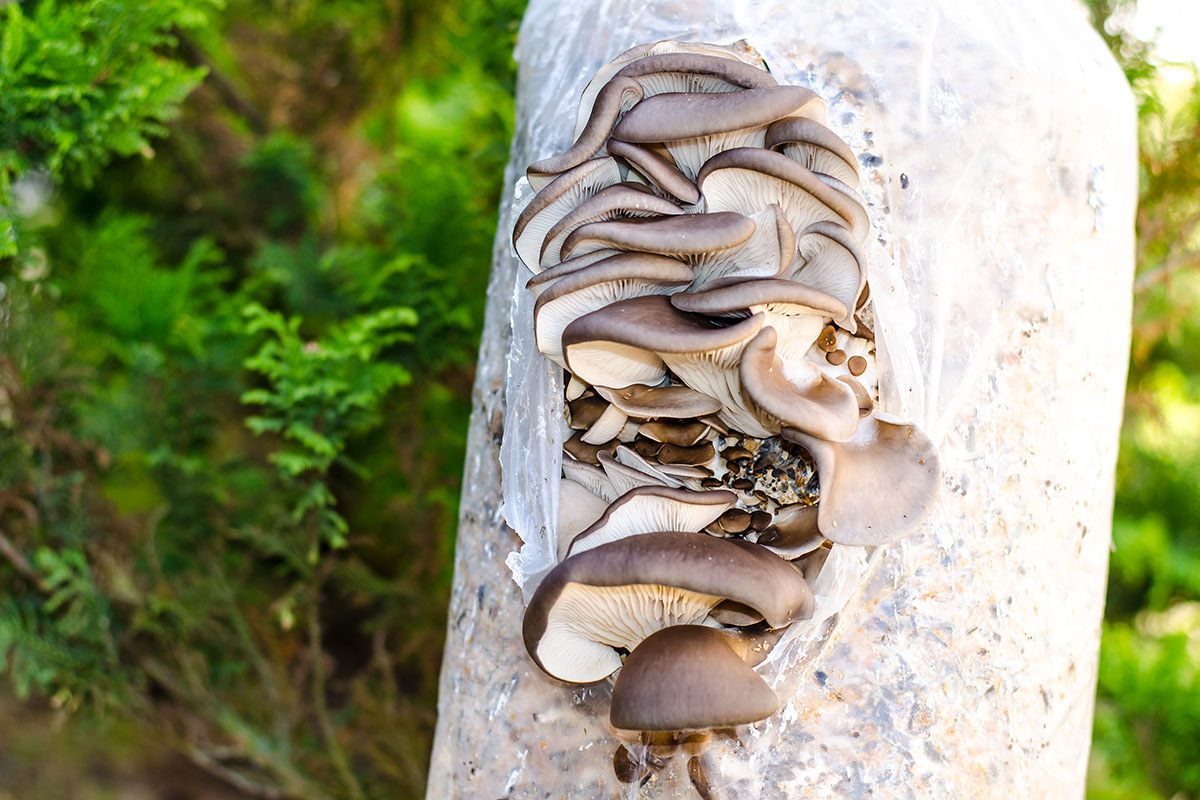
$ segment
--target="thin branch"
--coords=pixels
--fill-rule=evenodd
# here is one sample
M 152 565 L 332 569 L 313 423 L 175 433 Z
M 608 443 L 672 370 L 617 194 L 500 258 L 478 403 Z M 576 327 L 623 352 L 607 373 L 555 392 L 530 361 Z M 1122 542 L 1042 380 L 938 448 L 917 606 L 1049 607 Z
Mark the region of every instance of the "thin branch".
M 1200 267 L 1200 251 L 1189 250 L 1169 258 L 1162 264 L 1140 275 L 1135 279 L 1133 288 L 1135 293 L 1142 293 L 1167 280 L 1179 271 L 1192 267 Z
M 318 576 L 312 591 L 308 623 L 310 654 L 313 672 L 312 679 L 312 688 L 314 712 L 323 737 L 329 750 L 329 756 L 338 775 L 350 796 L 356 800 L 365 800 L 365 794 L 360 784 L 350 768 L 349 761 L 337 736 L 337 732 L 329 715 L 326 694 L 326 686 L 327 678 L 322 647 L 322 632 L 319 616 L 319 602 L 321 577 Z
M 21 574 L 36 586 L 40 592 L 48 592 L 47 588 L 40 577 L 26 558 L 6 536 L 0 530 L 0 554 Z
M 269 126 L 264 116 L 247 100 L 243 97 L 233 84 L 211 61 L 199 46 L 177 27 L 172 31 L 185 61 L 192 66 L 203 66 L 207 72 L 205 81 L 211 85 L 226 106 L 245 119 L 256 135 L 263 136 L 269 132 Z

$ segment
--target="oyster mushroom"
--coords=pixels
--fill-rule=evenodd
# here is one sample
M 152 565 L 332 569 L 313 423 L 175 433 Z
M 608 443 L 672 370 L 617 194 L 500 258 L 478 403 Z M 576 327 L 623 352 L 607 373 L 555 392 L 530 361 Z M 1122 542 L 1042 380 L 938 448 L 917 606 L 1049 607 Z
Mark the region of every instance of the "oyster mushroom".
M 743 318 L 759 312 L 765 314 L 765 325 L 774 328 L 778 334 L 777 354 L 782 358 L 797 360 L 803 358 L 828 320 L 844 320 L 848 313 L 846 305 L 836 298 L 818 289 L 797 282 L 774 279 L 760 279 L 743 281 L 703 291 L 676 294 L 671 299 L 672 305 L 683 311 L 719 317 Z
M 633 107 L 612 130 L 612 138 L 633 144 L 665 144 L 678 169 L 689 178 L 695 178 L 707 160 L 715 154 L 735 148 L 762 148 L 767 125 L 790 115 L 802 115 L 814 108 L 824 111 L 823 100 L 803 86 L 776 86 L 719 93 L 671 92 L 648 97 Z
M 769 627 L 781 627 L 812 614 L 813 595 L 798 569 L 758 545 L 742 541 L 719 539 L 701 533 L 655 532 L 623 538 L 567 558 L 550 571 L 536 589 L 523 618 L 523 636 L 527 651 L 540 669 L 559 680 L 586 684 L 605 678 L 622 664 L 618 649 L 632 650 L 650 633 L 673 625 L 701 623 L 715 606 L 728 598 L 758 611 Z
M 579 533 L 570 544 L 567 553 L 571 555 L 589 550 L 603 544 L 633 535 L 661 531 L 698 532 L 722 515 L 737 499 L 734 493 L 727 491 L 698 492 L 654 486 L 643 486 L 631 490 L 613 502 L 589 528 Z
M 643 217 L 683 214 L 684 210 L 672 202 L 655 194 L 649 189 L 639 184 L 623 182 L 605 188 L 571 210 L 549 229 L 541 246 L 540 263 L 544 269 L 560 262 L 562 243 L 573 230 L 585 224 L 618 218 Z
M 734 91 L 745 88 L 761 88 L 777 85 L 777 81 L 765 70 L 746 61 L 735 51 L 721 46 L 693 43 L 661 42 L 629 49 L 599 69 L 582 93 L 574 137 L 579 137 L 585 127 L 596 96 L 610 80 L 617 76 L 638 80 L 646 96 L 670 92 L 711 92 Z
M 530 183 L 536 190 L 547 184 L 556 176 L 594 157 L 603 147 L 620 114 L 627 111 L 643 97 L 644 91 L 641 85 L 632 79 L 617 77 L 605 84 L 596 97 L 588 121 L 571 148 L 558 155 L 535 162 L 529 166 L 526 173 Z
M 772 123 L 765 132 L 764 146 L 769 149 L 779 151 L 813 172 L 830 176 L 852 187 L 857 187 L 859 180 L 858 166 L 853 152 L 841 138 L 815 119 L 794 116 Z
M 736 212 L 743 213 L 775 204 L 781 207 L 794 231 L 803 231 L 816 222 L 834 222 L 849 229 L 857 242 L 865 239 L 870 225 L 860 201 L 828 183 L 829 179 L 805 168 L 783 154 L 758 148 L 736 148 L 718 153 L 710 158 L 697 175 L 696 182 L 703 195 L 709 212 Z
M 649 731 L 684 731 L 731 727 L 761 720 L 773 714 L 779 705 L 776 695 L 735 650 L 739 643 L 720 630 L 701 625 L 680 625 L 662 629 L 646 637 L 627 657 L 613 687 L 610 721 L 618 729 Z
M 577 318 L 621 300 L 651 294 L 666 294 L 681 289 L 692 280 L 691 268 L 675 260 L 646 253 L 623 253 L 605 259 L 561 277 L 539 295 L 534 308 L 535 339 L 540 352 L 561 366 L 566 366 L 562 351 L 562 334 L 564 329 Z
M 746 400 L 762 424 L 774 432 L 785 426 L 802 430 L 824 440 L 840 442 L 850 439 L 859 425 L 859 403 L 851 387 L 823 372 L 808 361 L 793 362 L 785 365 L 775 353 L 777 337 L 775 330 L 767 326 L 746 347 L 739 365 L 739 373 Z
M 541 246 L 550 228 L 568 211 L 594 195 L 602 189 L 620 182 L 621 178 L 619 166 L 614 159 L 606 157 L 588 160 L 556 177 L 540 190 L 518 216 L 513 233 L 513 245 L 522 263 L 534 273 L 541 272 L 540 259 Z
M 849 441 L 833 442 L 798 430 L 784 428 L 782 438 L 802 445 L 816 462 L 820 491 L 817 521 L 820 532 L 834 543 L 858 546 L 880 545 L 908 536 L 927 517 L 933 506 L 940 477 L 940 468 L 936 450 L 927 436 L 913 425 L 879 419 L 878 414 L 861 420 L 854 436 Z

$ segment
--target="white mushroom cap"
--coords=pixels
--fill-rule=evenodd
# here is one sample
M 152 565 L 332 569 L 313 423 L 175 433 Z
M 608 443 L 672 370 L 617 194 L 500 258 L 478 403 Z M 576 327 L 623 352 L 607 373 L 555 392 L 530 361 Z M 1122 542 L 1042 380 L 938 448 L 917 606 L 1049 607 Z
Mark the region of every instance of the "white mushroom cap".
M 836 543 L 859 546 L 884 544 L 907 536 L 919 526 L 932 510 L 940 477 L 940 467 L 936 450 L 928 437 L 912 424 L 881 420 L 878 415 L 861 419 L 853 439 L 843 442 L 832 442 L 793 429 L 783 429 L 783 438 L 801 444 L 816 462 L 819 483 L 818 526 L 823 535 Z
M 571 542 L 580 534 L 591 527 L 606 512 L 608 504 L 604 499 L 591 492 L 581 484 L 565 478 L 560 484 L 559 509 L 557 528 L 558 558 L 562 560 Z

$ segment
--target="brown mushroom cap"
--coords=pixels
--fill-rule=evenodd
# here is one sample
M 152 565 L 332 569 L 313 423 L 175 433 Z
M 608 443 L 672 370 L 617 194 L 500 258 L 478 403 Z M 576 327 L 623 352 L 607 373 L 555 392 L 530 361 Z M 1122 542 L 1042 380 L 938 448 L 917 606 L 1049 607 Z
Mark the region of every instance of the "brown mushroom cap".
M 574 230 L 563 243 L 561 252 L 564 257 L 581 254 L 597 249 L 606 248 L 683 257 L 704 254 L 714 250 L 725 250 L 745 242 L 755 231 L 755 223 L 748 217 L 732 212 L 714 214 L 669 216 L 634 219 L 620 219 L 586 224 Z
M 798 503 L 777 509 L 770 526 L 758 537 L 757 542 L 784 558 L 791 560 L 801 557 L 821 546 L 825 539 L 818 529 L 818 506 L 805 506 Z
M 665 93 L 646 98 L 631 109 L 612 131 L 612 138 L 632 143 L 666 143 L 709 136 L 765 126 L 790 114 L 796 113 L 808 105 L 822 102 L 812 91 L 801 86 L 778 86 L 721 93 Z
M 688 43 L 666 41 L 648 45 L 641 45 L 624 52 L 599 69 L 582 93 L 574 136 L 579 137 L 585 127 L 597 93 L 615 76 L 637 79 L 647 96 L 668 92 L 687 91 L 732 91 L 741 88 L 758 88 L 775 85 L 777 81 L 761 67 L 753 64 L 741 54 L 726 47 L 702 43 Z
M 936 450 L 927 436 L 912 424 L 885 421 L 873 416 L 862 419 L 853 438 L 843 442 L 833 442 L 796 430 L 785 428 L 782 433 L 784 439 L 800 444 L 811 454 L 817 466 L 820 494 L 818 509 L 818 527 L 825 537 L 837 543 L 857 546 L 880 545 L 902 538 L 913 532 L 929 514 L 935 502 L 940 475 L 940 468 Z
M 627 657 L 613 687 L 610 721 L 614 727 L 627 730 L 676 731 L 731 727 L 764 719 L 775 712 L 779 703 L 773 691 L 735 651 L 733 642 L 727 634 L 708 626 L 682 625 L 662 629 L 648 636 Z
M 566 366 L 562 353 L 562 332 L 574 320 L 591 312 L 627 298 L 653 294 L 667 294 L 681 289 L 691 281 L 693 274 L 689 267 L 672 259 L 647 253 L 621 253 L 563 276 L 548 287 L 538 296 L 534 309 L 535 339 L 540 352 L 562 366 Z
M 700 196 L 699 191 L 694 182 L 670 161 L 651 149 L 628 143 L 615 139 L 610 139 L 607 149 L 611 155 L 623 158 L 627 161 L 640 173 L 660 189 L 669 194 L 690 205 L 698 202 Z
M 654 421 L 645 423 L 639 427 L 638 434 L 658 444 L 671 444 L 685 446 L 695 445 L 703 439 L 711 428 L 707 424 L 698 421 L 690 422 L 664 422 Z
M 598 394 L 630 416 L 648 419 L 666 418 L 671 419 L 687 419 L 717 413 L 721 406 L 717 400 L 684 386 L 665 386 L 653 387 L 641 385 L 633 385 L 620 389 L 612 389 L 601 386 L 595 387 Z
M 644 96 L 644 90 L 638 82 L 628 78 L 615 78 L 604 86 L 597 95 L 588 122 L 572 146 L 561 154 L 535 162 L 527 168 L 527 177 L 534 186 L 580 164 L 596 155 L 604 145 L 621 112 L 634 106 Z
M 659 383 L 665 375 L 665 365 L 659 354 L 683 354 L 715 351 L 734 346 L 748 339 L 762 327 L 763 317 L 757 316 L 728 327 L 719 327 L 707 319 L 676 310 L 664 296 L 646 296 L 614 303 L 577 319 L 565 328 L 562 339 L 565 358 L 571 372 L 591 384 L 619 388 L 638 383 L 650 385 Z M 684 378 L 685 383 L 699 391 L 703 390 Z
M 795 384 L 784 375 L 784 365 L 775 353 L 777 336 L 774 328 L 766 327 L 745 348 L 740 365 L 739 372 L 744 393 L 765 426 L 775 430 L 782 426 L 801 429 L 829 441 L 846 441 L 853 436 L 859 421 L 857 397 L 849 386 L 827 375 L 808 361 L 794 362 L 792 368 L 809 370 L 810 381 L 804 385 Z
M 567 558 L 548 573 L 531 598 L 523 621 L 523 639 L 532 659 L 545 673 L 564 681 L 586 683 L 603 679 L 621 664 L 616 648 L 633 649 L 649 632 L 672 625 L 700 623 L 714 606 L 728 598 L 760 612 L 770 627 L 779 627 L 811 615 L 814 603 L 812 592 L 798 570 L 763 547 L 744 541 L 719 539 L 701 533 L 655 532 L 623 538 Z
M 743 281 L 704 291 L 680 293 L 672 297 L 672 304 L 681 310 L 713 316 L 738 317 L 760 312 L 766 315 L 765 325 L 774 328 L 778 335 L 777 353 L 780 357 L 794 360 L 803 359 L 828 319 L 844 320 L 849 311 L 840 300 L 815 288 L 791 281 L 775 279 L 759 279 Z

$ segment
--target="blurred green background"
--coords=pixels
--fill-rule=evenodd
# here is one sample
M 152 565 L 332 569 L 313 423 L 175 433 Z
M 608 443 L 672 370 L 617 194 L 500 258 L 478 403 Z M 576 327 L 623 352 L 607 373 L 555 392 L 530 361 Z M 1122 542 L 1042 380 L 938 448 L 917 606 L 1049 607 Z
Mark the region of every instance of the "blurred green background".
M 431 741 L 470 391 L 503 170 L 513 127 L 513 45 L 524 0 L 407 3 L 403 0 L 31 0 L 0 4 L 0 675 L 0 798 L 420 798 Z M 1133 2 L 1090 0 L 1093 21 L 1125 70 L 1140 104 L 1142 178 L 1135 324 L 1089 792 L 1093 799 L 1200 798 L 1200 217 L 1200 82 L 1194 65 L 1164 64 L 1151 41 L 1130 32 Z

